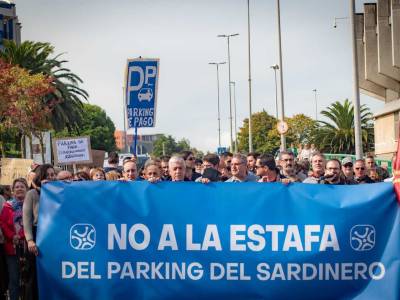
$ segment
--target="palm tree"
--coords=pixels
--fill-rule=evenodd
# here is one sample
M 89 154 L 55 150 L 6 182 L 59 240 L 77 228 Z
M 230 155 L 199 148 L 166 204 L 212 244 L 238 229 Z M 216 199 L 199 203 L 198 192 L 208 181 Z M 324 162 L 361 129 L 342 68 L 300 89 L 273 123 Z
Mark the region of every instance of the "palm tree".
M 62 54 L 52 57 L 55 48 L 48 43 L 25 41 L 19 46 L 13 41 L 8 41 L 4 40 L 4 51 L 0 52 L 0 57 L 11 64 L 19 66 L 28 70 L 33 74 L 42 73 L 51 78 L 54 89 L 53 93 L 47 95 L 43 100 L 48 105 L 52 108 L 51 122 L 53 127 L 57 132 L 67 127 L 69 131 L 77 127 L 81 122 L 83 107 L 82 100 L 87 100 L 88 96 L 87 92 L 78 86 L 82 81 L 78 76 L 62 66 L 69 61 L 58 59 Z
M 335 153 L 354 154 L 355 152 L 354 112 L 354 108 L 350 101 L 346 99 L 343 104 L 338 101 L 330 105 L 327 109 L 320 113 L 330 121 L 319 121 L 321 126 L 315 137 L 315 142 L 321 151 L 329 153 Z M 367 106 L 363 105 L 360 108 L 361 125 L 363 149 L 366 153 L 374 149 L 374 136 L 372 118 L 372 114 Z

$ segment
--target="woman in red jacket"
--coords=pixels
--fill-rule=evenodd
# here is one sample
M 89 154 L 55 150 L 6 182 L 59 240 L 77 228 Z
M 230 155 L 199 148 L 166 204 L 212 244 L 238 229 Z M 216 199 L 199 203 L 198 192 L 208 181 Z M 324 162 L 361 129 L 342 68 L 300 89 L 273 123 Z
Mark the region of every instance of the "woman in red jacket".
M 5 203 L 0 216 L 0 225 L 4 235 L 5 241 L 4 245 L 9 276 L 9 290 L 10 300 L 17 300 L 19 297 L 19 268 L 18 261 L 19 257 L 17 255 L 16 248 L 24 243 L 24 234 L 22 218 L 22 207 L 24 199 L 28 189 L 28 184 L 24 178 L 19 178 L 14 180 L 12 187 L 13 196 L 11 200 Z

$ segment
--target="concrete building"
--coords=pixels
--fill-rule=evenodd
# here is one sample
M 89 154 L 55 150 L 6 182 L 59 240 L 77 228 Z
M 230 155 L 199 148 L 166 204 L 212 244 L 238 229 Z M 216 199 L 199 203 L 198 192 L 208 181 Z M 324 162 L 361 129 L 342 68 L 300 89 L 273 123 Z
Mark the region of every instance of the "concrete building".
M 397 141 L 399 133 L 400 93 L 400 0 L 378 0 L 377 3 L 364 3 L 364 13 L 355 15 L 358 62 L 359 84 L 361 92 L 385 102 L 384 108 L 375 114 L 375 154 L 381 158 L 390 159 L 397 148 Z
M 154 134 L 152 135 L 138 135 L 137 144 L 137 149 L 136 153 L 139 155 L 143 155 L 150 154 L 153 152 L 153 148 L 154 142 L 162 135 L 160 134 Z M 121 130 L 116 130 L 114 133 L 115 140 L 116 146 L 120 151 L 125 152 L 125 135 L 125 131 Z M 130 134 L 129 133 L 126 137 L 127 137 L 127 144 L 130 150 L 129 152 L 133 153 L 134 135 Z
M 18 18 L 16 12 L 16 8 L 15 4 L 10 1 L 0 0 L 0 51 L 3 47 L 3 40 L 14 40 L 17 44 L 21 44 L 21 23 L 19 23 Z

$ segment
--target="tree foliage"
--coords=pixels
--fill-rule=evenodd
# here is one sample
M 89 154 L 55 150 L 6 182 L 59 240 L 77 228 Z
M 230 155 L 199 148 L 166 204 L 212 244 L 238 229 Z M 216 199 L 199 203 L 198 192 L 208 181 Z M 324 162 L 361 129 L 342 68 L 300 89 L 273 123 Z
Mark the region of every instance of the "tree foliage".
M 114 134 L 115 130 L 115 126 L 111 119 L 107 116 L 105 111 L 97 105 L 85 104 L 83 106 L 83 115 L 85 116 L 79 126 L 69 131 L 66 128 L 62 131 L 54 133 L 56 137 L 77 136 L 90 136 L 91 140 L 91 145 L 92 149 L 103 150 L 108 152 L 113 151 L 116 149 Z
M 60 55 L 54 56 L 54 47 L 47 43 L 25 41 L 18 46 L 14 41 L 4 41 L 4 50 L 0 52 L 0 57 L 10 64 L 19 66 L 27 70 L 32 74 L 43 74 L 51 79 L 51 85 L 53 88 L 51 92 L 41 98 L 44 103 L 52 108 L 50 119 L 52 126 L 57 131 L 66 128 L 70 130 L 78 126 L 82 119 L 82 112 L 83 106 L 82 100 L 86 100 L 88 96 L 87 92 L 78 86 L 82 81 L 79 77 L 68 69 L 64 67 L 66 60 L 60 60 Z
M 180 139 L 182 140 L 176 141 L 171 135 L 165 136 L 167 135 L 162 135 L 154 142 L 152 155 L 158 157 L 159 157 L 163 155 L 165 150 L 165 155 L 169 155 L 170 156 L 185 150 L 191 150 L 195 153 L 200 152 L 195 149 L 191 149 L 189 140 L 185 139 Z
M 339 153 L 354 154 L 355 152 L 354 112 L 354 108 L 350 101 L 347 99 L 342 103 L 338 101 L 332 104 L 325 110 L 320 113 L 329 120 L 327 121 L 320 121 L 321 126 L 315 137 L 315 143 L 318 144 L 321 150 L 328 153 Z M 369 152 L 374 150 L 374 133 L 372 113 L 370 112 L 369 108 L 364 105 L 360 107 L 361 126 L 362 136 L 363 152 Z
M 263 110 L 262 112 L 254 113 L 252 117 L 253 149 L 257 152 L 262 153 L 275 153 L 278 148 L 279 150 L 280 142 L 280 135 L 276 129 L 277 119 Z M 318 127 L 316 122 L 303 114 L 299 114 L 285 120 L 288 124 L 289 129 L 286 135 L 287 144 L 293 143 L 296 144 L 310 142 L 314 135 Z M 238 135 L 239 146 L 239 150 L 243 152 L 248 151 L 248 119 L 245 119 Z
M 13 66 L 0 59 L 0 126 L 1 148 L 2 156 L 5 156 L 5 147 L 4 149 L 5 140 L 3 140 L 5 131 L 15 129 L 19 134 L 31 136 L 31 135 L 38 136 L 41 131 L 46 130 L 50 128 L 50 118 L 53 107 L 49 104 L 42 101 L 43 97 L 53 91 L 51 83 L 52 79 L 42 74 L 31 74 L 26 70 L 18 66 Z

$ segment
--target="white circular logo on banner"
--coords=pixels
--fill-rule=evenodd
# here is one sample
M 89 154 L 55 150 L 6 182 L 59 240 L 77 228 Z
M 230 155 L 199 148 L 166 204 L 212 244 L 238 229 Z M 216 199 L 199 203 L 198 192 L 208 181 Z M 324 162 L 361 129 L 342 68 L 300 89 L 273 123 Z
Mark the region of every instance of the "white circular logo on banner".
M 95 246 L 96 242 L 96 231 L 93 225 L 89 224 L 81 223 L 80 224 L 76 224 L 71 227 L 70 232 L 70 244 L 73 249 L 80 250 L 89 250 L 93 248 Z
M 374 248 L 375 244 L 375 240 L 376 232 L 374 226 L 370 225 L 356 225 L 354 226 L 353 226 L 350 232 L 350 244 L 352 248 L 356 251 L 368 251 Z

